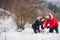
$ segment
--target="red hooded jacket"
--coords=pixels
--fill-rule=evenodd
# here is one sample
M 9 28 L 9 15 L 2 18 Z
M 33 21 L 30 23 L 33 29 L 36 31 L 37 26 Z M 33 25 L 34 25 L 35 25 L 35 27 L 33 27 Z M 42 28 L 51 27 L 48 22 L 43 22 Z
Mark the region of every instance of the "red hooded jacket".
M 44 27 L 45 29 L 49 23 L 50 24 L 49 28 L 59 27 L 58 26 L 58 22 L 56 18 L 54 17 L 50 20 L 46 19 L 46 21 Z

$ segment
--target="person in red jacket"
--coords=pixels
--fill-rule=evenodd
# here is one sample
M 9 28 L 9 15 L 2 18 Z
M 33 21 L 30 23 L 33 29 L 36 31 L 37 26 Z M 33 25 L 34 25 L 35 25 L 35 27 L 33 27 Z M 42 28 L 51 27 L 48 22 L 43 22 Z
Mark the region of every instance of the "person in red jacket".
M 49 28 L 50 28 L 49 31 L 51 33 L 53 33 L 53 30 L 57 31 L 55 32 L 58 33 L 58 22 L 56 18 L 57 17 L 55 17 L 50 13 L 48 13 L 46 17 L 46 21 L 44 26 L 44 30 L 46 28 L 48 24 L 50 25 Z

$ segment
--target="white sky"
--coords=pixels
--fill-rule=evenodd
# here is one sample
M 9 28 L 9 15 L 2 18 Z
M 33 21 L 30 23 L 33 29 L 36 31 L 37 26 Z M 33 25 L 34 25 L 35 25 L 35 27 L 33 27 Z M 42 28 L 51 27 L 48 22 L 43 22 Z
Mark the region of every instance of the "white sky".
M 57 2 L 57 0 L 46 0 L 52 2 Z

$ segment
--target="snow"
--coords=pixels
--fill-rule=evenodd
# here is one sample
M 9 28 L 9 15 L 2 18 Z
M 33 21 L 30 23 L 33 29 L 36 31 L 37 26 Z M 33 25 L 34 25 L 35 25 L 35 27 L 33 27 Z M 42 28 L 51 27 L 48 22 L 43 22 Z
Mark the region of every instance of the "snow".
M 8 32 L 12 32 L 17 29 L 16 23 L 15 23 L 13 18 L 11 17 L 13 16 L 8 16 L 10 17 L 4 17 L 4 19 L 2 18 L 0 18 L 0 40 L 5 40 L 5 34 L 6 36 Z
M 7 36 L 7 40 L 60 40 L 60 33 L 58 34 L 54 33 L 50 34 L 52 33 L 39 33 L 35 34 L 31 28 L 24 28 L 26 29 L 21 32 L 15 32 L 17 31 L 13 32 L 9 32 L 6 36 Z
M 13 18 L 10 16 L 9 18 L 7 17 L 3 18 L 5 19 L 0 18 L 0 40 L 60 40 L 60 33 L 58 34 L 57 35 L 54 30 L 54 33 L 48 33 L 48 29 L 47 28 L 43 34 L 43 32 L 39 33 L 34 33 L 32 28 L 31 27 L 32 24 L 26 23 L 25 27 L 24 25 L 25 29 L 21 32 L 17 32 L 16 30 L 16 26 L 17 27 L 15 22 Z M 59 33 L 60 31 L 60 21 L 59 23 Z
M 6 30 L 10 30 L 6 32 L 3 32 L 0 34 L 0 40 L 60 40 L 60 33 L 59 34 L 56 34 L 55 32 L 54 33 L 47 33 L 48 30 L 46 29 L 44 33 L 38 33 L 36 34 L 33 32 L 33 29 L 31 28 L 31 24 L 28 24 L 27 22 L 25 26 L 25 29 L 22 32 L 17 32 L 15 29 L 16 28 L 16 26 L 13 20 L 12 20 L 12 17 L 6 18 L 4 21 L 3 19 L 0 19 L 0 27 L 2 31 L 2 29 L 6 28 Z M 59 25 L 59 28 L 60 28 L 60 25 Z M 59 29 L 59 32 L 60 32 L 60 29 Z M 60 23 L 59 24 L 60 24 Z M 2 28 L 1 27 L 2 27 Z
M 22 32 L 12 31 L 10 31 L 6 33 L 2 33 L 2 38 L 3 36 L 2 40 L 4 37 L 4 40 L 6 39 L 7 40 L 60 40 L 60 33 L 58 34 L 54 33 L 56 32 L 52 33 L 39 33 L 35 34 L 32 29 L 33 28 L 28 27 L 30 26 L 32 25 L 30 24 L 29 23 L 27 28 L 26 26 L 25 28 Z M 44 31 L 47 32 L 47 31 L 48 30 Z M 25 25 L 27 26 L 27 24 Z M 59 22 L 59 24 L 60 24 L 60 23 Z M 60 28 L 60 27 L 59 26 L 59 28 Z M 60 29 L 59 30 L 60 32 Z M 6 35 L 3 35 L 4 34 Z M 1 40 L 1 39 L 0 38 L 0 40 Z
M 12 29 L 16 28 L 16 26 L 12 18 L 13 17 L 8 17 L 10 18 L 0 19 L 0 31 L 4 30 L 8 31 Z

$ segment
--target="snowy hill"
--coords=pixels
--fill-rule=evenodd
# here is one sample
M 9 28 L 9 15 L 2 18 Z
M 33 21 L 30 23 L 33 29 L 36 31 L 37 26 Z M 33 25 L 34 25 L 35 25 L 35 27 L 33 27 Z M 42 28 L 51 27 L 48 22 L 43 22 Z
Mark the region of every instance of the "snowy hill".
M 31 24 L 29 24 L 28 23 L 25 25 L 25 29 L 22 32 L 17 32 L 14 27 L 17 25 L 14 25 L 14 23 L 10 24 L 8 24 L 12 22 L 11 18 L 10 18 L 10 21 L 8 21 L 9 19 L 4 22 L 7 22 L 7 23 L 5 23 L 7 28 L 9 26 L 10 29 L 9 31 L 5 33 L 4 31 L 3 33 L 0 34 L 0 40 L 60 40 L 60 33 L 59 34 L 57 34 L 55 32 L 51 34 L 51 33 L 47 33 L 48 30 L 45 30 L 45 33 L 37 33 L 36 35 L 33 31 L 31 27 Z M 59 28 L 60 28 L 60 23 L 59 23 Z M 60 32 L 60 29 L 59 29 L 59 32 Z M 3 26 L 5 26 L 4 24 Z M 11 28 L 12 26 L 13 28 Z M 3 22 L 3 21 L 2 21 Z M 0 25 L 1 26 L 1 25 Z M 13 29 L 14 29 L 14 30 Z M 12 30 L 13 30 L 13 31 Z
M 8 40 L 60 40 L 60 33 L 58 34 L 55 33 L 55 32 L 51 34 L 52 33 L 39 33 L 35 34 L 31 28 L 25 28 L 25 30 L 21 32 L 15 32 L 17 31 L 11 32 L 10 32 L 6 35 L 7 39 Z M 60 23 L 59 22 L 59 24 L 60 24 Z M 59 28 L 60 28 L 60 27 L 59 26 Z M 60 32 L 60 29 L 59 30 Z
M 12 16 L 10 16 L 8 17 L 0 18 L 0 40 L 5 40 L 5 36 L 7 32 L 16 30 L 17 27 L 15 21 L 14 23 L 14 18 L 13 20 Z
M 48 29 L 46 29 L 44 33 L 42 32 L 43 33 L 39 33 L 35 34 L 32 29 L 31 26 L 32 25 L 27 23 L 24 27 L 26 28 L 21 32 L 17 32 L 16 28 L 17 29 L 16 23 L 15 23 L 13 18 L 10 16 L 8 17 L 4 17 L 4 19 L 2 18 L 0 18 L 0 40 L 60 40 L 60 33 L 58 34 L 57 35 L 54 30 L 54 33 L 48 33 Z M 60 21 L 59 23 L 59 33 L 60 31 Z

